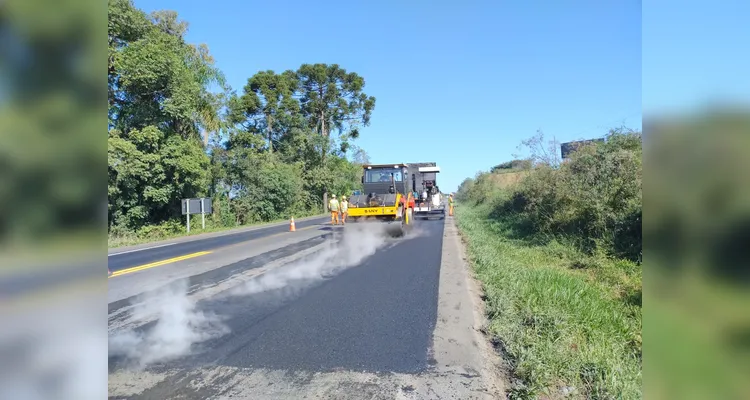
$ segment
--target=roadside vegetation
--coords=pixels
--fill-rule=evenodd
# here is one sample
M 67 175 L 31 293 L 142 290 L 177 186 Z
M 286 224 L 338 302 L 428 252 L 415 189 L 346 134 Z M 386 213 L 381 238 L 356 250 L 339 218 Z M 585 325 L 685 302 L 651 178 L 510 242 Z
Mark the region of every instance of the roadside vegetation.
M 353 144 L 361 127 L 368 126 L 376 99 L 364 93 L 365 82 L 362 77 L 335 64 L 307 64 L 279 73 L 270 70 L 249 71 L 246 85 L 238 91 L 228 86 L 222 73 L 216 66 L 207 46 L 188 43 L 184 38 L 189 26 L 172 11 L 159 11 L 148 15 L 135 7 L 131 0 L 108 0 L 108 35 L 109 41 L 108 76 L 109 87 L 108 172 L 108 229 L 110 246 L 162 239 L 185 234 L 185 217 L 181 215 L 181 198 L 212 197 L 214 212 L 206 219 L 206 232 L 258 223 L 323 213 L 324 195 L 349 193 L 360 185 L 358 164 L 368 162 L 367 153 Z M 201 224 L 192 223 L 191 233 L 199 231 Z
M 642 259 L 641 216 L 642 149 L 640 133 L 617 128 L 608 134 L 605 142 L 582 146 L 564 163 L 557 156 L 558 144 L 545 141 L 541 132 L 524 143 L 532 155 L 527 159 L 504 163 L 464 181 L 457 192 L 456 218 L 474 268 L 483 285 L 490 320 L 489 333 L 507 361 L 515 378 L 511 392 L 512 398 L 569 398 L 626 399 L 641 398 L 641 327 Z M 518 177 L 510 181 L 503 177 L 513 173 Z

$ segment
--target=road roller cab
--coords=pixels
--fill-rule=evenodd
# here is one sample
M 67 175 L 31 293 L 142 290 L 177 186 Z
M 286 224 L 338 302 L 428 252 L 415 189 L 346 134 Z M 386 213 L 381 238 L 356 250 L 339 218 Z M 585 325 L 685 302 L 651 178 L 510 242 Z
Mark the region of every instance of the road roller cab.
M 379 165 L 363 165 L 362 190 L 359 194 L 353 194 L 349 200 L 348 216 L 354 222 L 364 220 L 399 221 L 403 224 L 410 224 L 414 207 L 414 199 L 411 191 L 407 190 L 409 173 L 407 164 L 383 164 Z

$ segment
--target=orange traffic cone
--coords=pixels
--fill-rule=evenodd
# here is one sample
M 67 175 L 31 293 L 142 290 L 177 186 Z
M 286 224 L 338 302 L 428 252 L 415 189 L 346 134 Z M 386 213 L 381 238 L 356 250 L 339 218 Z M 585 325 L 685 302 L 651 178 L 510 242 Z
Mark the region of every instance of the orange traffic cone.
M 290 223 L 290 232 L 295 232 L 296 230 L 294 219 L 292 216 Z

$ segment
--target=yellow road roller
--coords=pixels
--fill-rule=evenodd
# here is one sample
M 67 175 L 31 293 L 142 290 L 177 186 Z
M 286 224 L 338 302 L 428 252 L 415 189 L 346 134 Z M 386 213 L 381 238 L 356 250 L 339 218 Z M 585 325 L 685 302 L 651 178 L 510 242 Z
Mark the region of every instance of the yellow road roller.
M 412 192 L 408 190 L 408 181 L 409 173 L 407 163 L 395 164 L 363 165 L 362 183 L 363 189 L 361 193 L 352 195 L 349 199 L 348 218 L 351 222 L 376 221 L 381 221 L 389 224 L 387 231 L 393 236 L 401 236 L 412 222 L 414 207 L 415 203 Z

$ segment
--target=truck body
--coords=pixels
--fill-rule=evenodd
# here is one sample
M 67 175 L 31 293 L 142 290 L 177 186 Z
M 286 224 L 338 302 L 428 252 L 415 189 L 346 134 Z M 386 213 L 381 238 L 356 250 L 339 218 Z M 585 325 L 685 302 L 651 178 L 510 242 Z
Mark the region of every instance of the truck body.
M 439 189 L 436 178 L 441 168 L 434 162 L 424 162 L 422 163 L 409 163 L 411 176 L 412 185 L 411 189 L 414 193 L 415 200 L 414 215 L 422 217 L 439 216 L 444 217 L 445 213 L 445 208 L 442 194 Z

